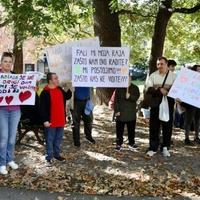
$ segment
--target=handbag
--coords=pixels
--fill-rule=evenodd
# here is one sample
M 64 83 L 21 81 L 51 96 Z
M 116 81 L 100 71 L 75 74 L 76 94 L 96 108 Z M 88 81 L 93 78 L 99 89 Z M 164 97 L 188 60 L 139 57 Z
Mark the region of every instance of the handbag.
M 161 103 L 163 95 L 162 94 L 160 91 L 152 87 L 150 87 L 150 89 L 149 87 L 144 95 L 144 100 L 143 104 L 147 107 L 149 107 L 153 108 L 158 107 Z M 168 71 L 165 77 L 161 88 L 163 88 L 166 82 L 167 78 L 169 74 L 169 71 Z
M 159 120 L 163 121 L 164 122 L 168 122 L 170 118 L 169 115 L 169 106 L 167 96 L 163 96 L 162 99 L 162 101 L 159 107 Z

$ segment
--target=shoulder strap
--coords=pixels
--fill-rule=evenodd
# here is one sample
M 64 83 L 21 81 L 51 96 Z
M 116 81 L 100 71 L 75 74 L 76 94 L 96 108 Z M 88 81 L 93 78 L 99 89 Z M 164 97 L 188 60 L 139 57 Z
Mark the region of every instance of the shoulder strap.
M 169 69 L 168 71 L 163 82 L 162 87 L 163 88 L 166 82 L 167 78 L 169 74 Z

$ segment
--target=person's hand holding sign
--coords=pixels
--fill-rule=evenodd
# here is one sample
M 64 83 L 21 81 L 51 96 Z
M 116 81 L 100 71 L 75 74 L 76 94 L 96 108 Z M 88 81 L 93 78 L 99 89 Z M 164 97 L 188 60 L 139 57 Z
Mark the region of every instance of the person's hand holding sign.
M 160 88 L 160 92 L 165 96 L 167 96 L 168 92 L 165 88 Z
M 181 104 L 182 103 L 181 99 L 177 98 L 175 99 L 176 103 Z
M 49 128 L 51 126 L 51 122 L 50 124 L 47 120 L 47 122 L 44 122 L 44 126 L 45 128 Z

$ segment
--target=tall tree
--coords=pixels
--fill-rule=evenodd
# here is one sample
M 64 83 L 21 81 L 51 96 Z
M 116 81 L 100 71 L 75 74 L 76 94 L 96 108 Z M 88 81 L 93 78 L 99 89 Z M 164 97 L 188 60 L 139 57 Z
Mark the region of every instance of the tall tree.
M 121 46 L 121 31 L 119 21 L 119 16 L 117 12 L 113 12 L 110 8 L 111 0 L 93 0 L 93 4 L 94 12 L 93 16 L 94 18 L 94 29 L 95 35 L 99 37 L 101 46 L 110 46 L 110 47 L 114 46 L 118 47 Z M 108 103 L 113 91 L 113 89 L 103 88 L 101 89 L 97 89 L 97 94 L 100 98 L 101 99 L 101 103 Z
M 164 0 L 160 6 L 157 14 L 155 23 L 154 27 L 154 31 L 152 39 L 152 42 L 151 51 L 149 65 L 150 73 L 154 72 L 156 69 L 156 62 L 158 57 L 162 56 L 163 52 L 165 39 L 166 35 L 167 27 L 169 21 L 173 13 L 168 10 L 172 8 L 172 0 Z M 169 9 L 166 9 L 167 8 Z
M 194 7 L 190 8 L 172 8 L 172 5 L 173 1 L 171 0 L 162 0 L 157 14 L 155 23 L 154 27 L 154 31 L 152 39 L 152 44 L 150 58 L 149 65 L 150 73 L 154 72 L 156 69 L 156 62 L 157 58 L 163 55 L 163 52 L 166 35 L 167 29 L 168 24 L 172 14 L 176 13 L 191 14 L 196 12 L 200 10 L 200 3 L 197 3 Z
M 157 57 L 163 55 L 163 51 L 169 23 L 172 17 L 181 23 L 178 16 L 173 13 L 187 14 L 191 14 L 199 11 L 199 4 L 200 4 L 198 0 L 191 1 L 171 0 L 156 0 L 134 1 L 129 1 L 130 3 L 126 3 L 128 1 L 124 1 L 112 0 L 114 6 L 112 6 L 113 10 L 121 14 L 120 21 L 126 24 L 122 26 L 124 32 L 122 38 L 127 41 L 135 47 L 139 49 L 140 52 L 143 48 L 143 53 L 136 57 L 144 56 L 149 50 L 147 47 L 146 42 L 150 40 L 149 35 L 152 34 L 151 37 L 152 43 L 150 53 L 149 68 L 151 73 L 156 70 L 156 63 Z M 133 55 L 138 55 L 139 51 L 132 50 Z M 177 41 L 180 39 L 178 38 L 176 33 L 176 37 L 170 37 Z M 181 32 L 179 36 L 183 36 Z M 142 41 L 141 35 L 143 35 L 143 39 Z M 126 22 L 128 18 L 128 24 Z M 132 27 L 132 33 L 130 32 Z M 133 56 L 134 59 L 138 59 Z M 133 37 L 130 36 L 133 35 Z M 169 50 L 169 48 L 166 49 Z

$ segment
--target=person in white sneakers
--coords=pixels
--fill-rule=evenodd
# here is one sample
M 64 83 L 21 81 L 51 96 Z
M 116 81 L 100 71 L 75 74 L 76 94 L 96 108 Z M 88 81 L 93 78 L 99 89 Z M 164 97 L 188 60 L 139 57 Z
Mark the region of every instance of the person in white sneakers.
M 176 78 L 176 77 L 175 73 L 171 72 L 168 67 L 168 60 L 164 57 L 160 57 L 157 61 L 157 68 L 158 70 L 151 74 L 148 79 L 147 82 L 146 89 L 147 87 L 146 92 L 149 96 L 147 104 L 149 103 L 149 107 L 151 107 L 150 114 L 150 131 L 149 144 L 149 148 L 147 152 L 147 156 L 153 157 L 157 152 L 159 147 L 160 146 L 162 154 L 166 157 L 170 157 L 170 153 L 169 150 L 171 143 L 172 130 L 173 124 L 173 120 L 174 100 L 171 98 L 167 97 L 169 108 L 169 121 L 165 122 L 160 120 L 159 117 L 159 107 L 163 96 L 167 96 L 168 92 L 170 89 Z M 161 144 L 160 143 L 160 129 L 162 126 L 162 130 L 163 140 Z
M 8 166 L 15 170 L 18 169 L 18 165 L 14 162 L 14 153 L 16 137 L 17 129 L 18 125 L 21 115 L 20 106 L 10 106 L 12 105 L 5 106 L 1 106 L 1 102 L 0 105 L 0 174 L 6 175 L 8 172 L 6 167 Z M 12 72 L 11 71 L 13 63 L 13 58 L 12 54 L 8 52 L 4 52 L 1 59 L 1 68 L 0 73 L 1 73 L 11 74 Z

